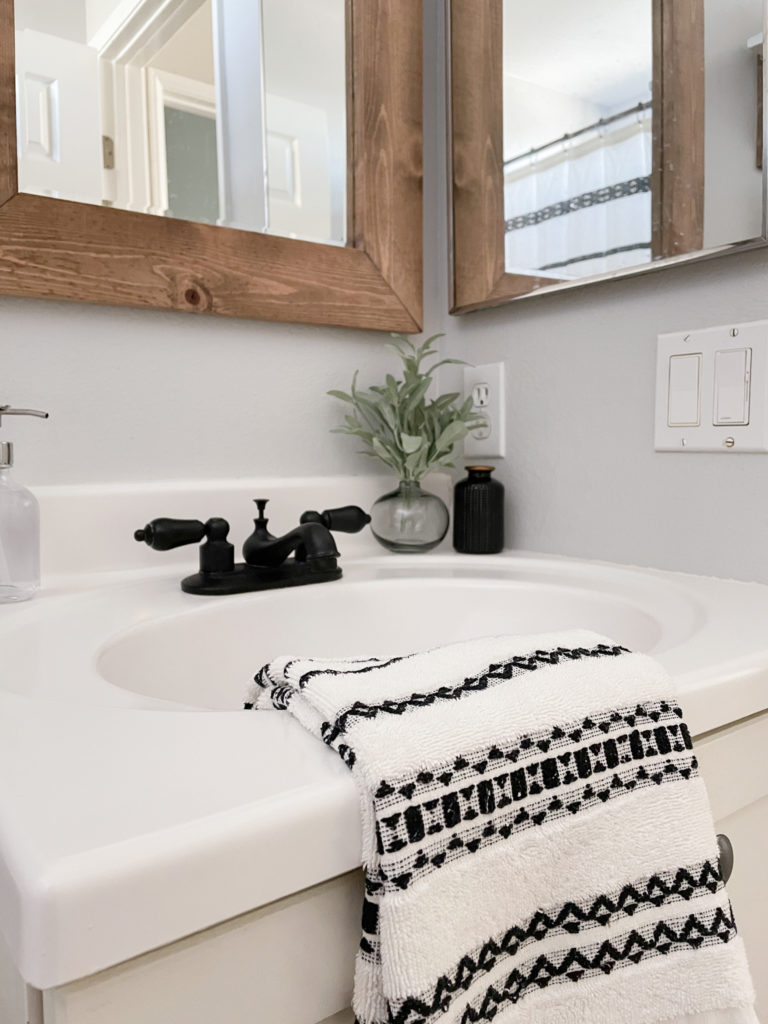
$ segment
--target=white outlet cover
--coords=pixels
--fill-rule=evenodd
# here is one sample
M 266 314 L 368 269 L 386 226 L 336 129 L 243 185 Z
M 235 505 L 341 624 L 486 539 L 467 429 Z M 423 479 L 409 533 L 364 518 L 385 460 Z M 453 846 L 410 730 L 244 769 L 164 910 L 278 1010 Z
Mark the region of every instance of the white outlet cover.
M 706 452 L 727 454 L 768 452 L 768 320 L 658 335 L 657 356 L 655 430 L 655 450 L 668 452 Z M 749 424 L 715 424 L 715 353 L 751 349 Z M 671 356 L 701 354 L 700 395 L 700 421 L 698 426 L 669 426 L 668 421 L 668 402 Z
M 503 458 L 505 454 L 506 431 L 505 426 L 505 383 L 504 362 L 464 367 L 464 397 L 471 397 L 475 394 L 483 394 L 483 404 L 474 408 L 477 415 L 485 420 L 485 426 L 475 433 L 470 432 L 464 440 L 464 455 L 468 458 Z

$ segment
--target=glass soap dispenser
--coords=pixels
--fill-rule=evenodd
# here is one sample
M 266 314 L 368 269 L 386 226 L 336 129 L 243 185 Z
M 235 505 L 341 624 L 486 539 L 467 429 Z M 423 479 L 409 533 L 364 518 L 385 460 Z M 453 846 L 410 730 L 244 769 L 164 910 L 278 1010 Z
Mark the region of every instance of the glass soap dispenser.
M 23 601 L 33 597 L 40 585 L 39 505 L 36 498 L 30 491 L 16 482 L 11 472 L 13 464 L 13 444 L 7 441 L 0 441 L 0 603 Z M 34 410 L 13 408 L 0 405 L 0 426 L 5 415 L 28 415 L 47 418 L 49 413 Z

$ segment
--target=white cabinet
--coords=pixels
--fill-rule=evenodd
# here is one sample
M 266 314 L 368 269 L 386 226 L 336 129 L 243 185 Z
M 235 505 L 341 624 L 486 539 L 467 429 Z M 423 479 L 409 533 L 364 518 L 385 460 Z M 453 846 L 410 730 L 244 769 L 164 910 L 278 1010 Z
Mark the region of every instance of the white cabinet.
M 230 1024 L 353 1024 L 350 1010 L 355 956 L 359 939 L 363 887 L 361 871 L 354 871 L 84 979 L 42 993 L 44 1017 L 29 1024 L 183 1024 L 205 1024 L 224 1019 Z M 2 1017 L 2 1024 L 26 1024 L 24 1015 L 9 1019 Z

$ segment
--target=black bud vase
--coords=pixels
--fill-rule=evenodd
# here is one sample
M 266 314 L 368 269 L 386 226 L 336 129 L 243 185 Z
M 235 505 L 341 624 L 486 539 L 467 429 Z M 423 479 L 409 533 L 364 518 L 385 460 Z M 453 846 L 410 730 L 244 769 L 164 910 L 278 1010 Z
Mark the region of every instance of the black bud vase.
M 504 486 L 491 478 L 492 466 L 467 466 L 468 477 L 457 484 L 454 490 L 454 517 L 453 546 L 459 553 L 480 554 L 500 553 L 504 545 Z

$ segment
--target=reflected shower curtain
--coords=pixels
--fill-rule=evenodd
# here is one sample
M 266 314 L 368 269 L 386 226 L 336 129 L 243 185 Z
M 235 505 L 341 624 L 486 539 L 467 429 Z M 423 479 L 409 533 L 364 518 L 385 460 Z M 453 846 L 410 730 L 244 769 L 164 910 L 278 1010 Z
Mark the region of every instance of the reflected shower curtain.
M 651 261 L 651 122 L 650 109 L 642 118 L 584 139 L 558 143 L 534 156 L 524 156 L 505 164 L 506 271 L 528 273 L 534 270 L 558 280 L 574 279 Z

